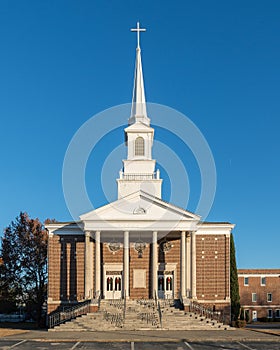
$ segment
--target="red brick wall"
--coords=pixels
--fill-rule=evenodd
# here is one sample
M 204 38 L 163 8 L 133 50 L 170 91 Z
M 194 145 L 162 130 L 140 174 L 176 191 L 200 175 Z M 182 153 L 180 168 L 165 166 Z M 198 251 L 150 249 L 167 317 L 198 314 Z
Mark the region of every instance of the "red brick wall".
M 152 297 L 152 292 L 150 287 L 151 285 L 151 275 L 149 269 L 149 265 L 151 262 L 151 255 L 152 245 L 148 244 L 146 246 L 143 253 L 142 258 L 138 258 L 138 253 L 134 248 L 134 243 L 130 244 L 130 263 L 129 276 L 130 294 L 130 298 L 132 299 L 147 298 Z M 145 269 L 146 271 L 146 288 L 133 288 L 133 270 L 135 269 Z
M 114 253 L 110 251 L 108 247 L 108 243 L 101 243 L 102 249 L 101 247 L 102 252 L 101 259 L 103 258 L 103 261 L 101 261 L 101 264 L 104 263 L 123 263 L 123 248 Z
M 197 299 L 202 300 L 225 300 L 229 297 L 229 265 L 230 261 L 229 250 L 230 239 L 225 235 L 197 235 L 196 240 L 196 264 L 197 272 L 196 270 L 197 282 Z
M 54 235 L 49 237 L 48 244 L 48 297 L 53 299 L 54 300 L 59 301 L 60 299 L 60 280 L 61 258 L 61 252 L 60 237 L 56 235 Z
M 53 311 L 62 303 L 76 302 L 84 298 L 84 235 L 78 235 L 74 236 L 68 235 L 54 235 L 49 237 L 48 250 L 48 296 L 49 300 L 48 309 L 49 313 Z M 53 301 L 56 304 L 52 304 Z

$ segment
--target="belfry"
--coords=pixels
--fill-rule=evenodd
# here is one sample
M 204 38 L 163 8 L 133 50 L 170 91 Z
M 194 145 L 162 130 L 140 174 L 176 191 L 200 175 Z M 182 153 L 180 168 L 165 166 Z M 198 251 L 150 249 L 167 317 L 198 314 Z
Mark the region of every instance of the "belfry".
M 57 222 L 46 225 L 49 233 L 48 254 L 48 315 L 66 306 L 76 305 L 87 300 L 91 302 L 91 311 L 96 311 L 96 301 L 102 299 L 121 300 L 160 299 L 178 300 L 185 309 L 193 302 L 229 313 L 230 299 L 230 235 L 234 225 L 226 222 L 202 222 L 200 216 L 163 200 L 162 195 L 162 180 L 152 154 L 154 135 L 154 130 L 150 125 L 150 119 L 147 114 L 140 44 L 140 32 L 144 31 L 137 22 L 137 28 L 132 30 L 137 33 L 136 59 L 131 114 L 125 131 L 127 150 L 127 156 L 117 177 L 118 197 L 115 201 L 87 213 L 81 214 L 79 222 Z
M 161 198 L 161 188 L 162 180 L 160 179 L 159 170 L 155 170 L 156 161 L 152 159 L 152 150 L 154 134 L 154 129 L 150 127 L 150 120 L 147 115 L 143 74 L 142 67 L 140 41 L 140 31 L 145 30 L 140 28 L 139 23 L 137 23 L 137 28 L 132 30 L 137 32 L 137 41 L 136 56 L 135 71 L 131 115 L 128 121 L 129 125 L 125 130 L 127 146 L 127 159 L 123 161 L 123 171 L 120 172 L 120 176 L 117 180 L 118 186 L 118 198 L 122 198 L 141 189 L 141 190 L 152 194 L 158 198 Z

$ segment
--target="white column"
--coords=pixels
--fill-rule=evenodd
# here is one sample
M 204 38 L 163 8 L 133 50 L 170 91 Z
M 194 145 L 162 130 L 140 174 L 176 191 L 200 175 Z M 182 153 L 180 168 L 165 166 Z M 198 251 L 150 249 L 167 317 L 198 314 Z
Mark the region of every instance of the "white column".
M 180 265 L 180 273 L 181 271 L 180 277 L 180 281 L 181 297 L 184 298 L 186 297 L 186 233 L 187 232 L 183 231 L 181 233 L 181 246 Z
M 130 232 L 126 231 L 124 233 L 124 266 L 123 271 L 124 277 L 123 275 L 124 281 L 124 296 L 127 298 L 129 298 L 129 233 Z
M 153 232 L 152 243 L 152 297 L 154 297 L 154 296 L 155 291 L 157 295 L 158 290 L 157 289 L 158 271 L 158 257 L 157 238 L 157 232 L 155 231 Z
M 188 297 L 190 297 L 191 285 L 191 237 L 189 233 L 188 232 L 186 239 L 186 290 L 188 291 L 187 296 Z
M 95 294 L 97 298 L 100 294 L 101 292 L 101 268 L 100 249 L 100 231 L 96 231 L 95 234 Z
M 192 269 L 192 274 L 191 278 L 192 282 L 191 288 L 192 292 L 192 299 L 197 299 L 196 292 L 196 237 L 195 232 L 194 230 L 191 234 L 191 251 Z
M 85 290 L 85 299 L 92 298 L 93 290 L 93 249 L 91 240 L 91 235 L 89 231 L 86 231 L 85 234 L 85 265 L 84 263 L 85 268 L 84 272 Z

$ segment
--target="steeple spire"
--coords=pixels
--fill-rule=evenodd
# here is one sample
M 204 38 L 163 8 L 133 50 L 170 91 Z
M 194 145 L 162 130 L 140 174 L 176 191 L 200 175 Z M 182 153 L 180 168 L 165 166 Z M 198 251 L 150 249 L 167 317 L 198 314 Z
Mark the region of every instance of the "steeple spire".
M 131 115 L 129 120 L 129 124 L 132 124 L 138 121 L 140 121 L 149 126 L 150 121 L 147 115 L 145 95 L 144 84 L 141 56 L 140 39 L 140 32 L 146 31 L 146 29 L 140 28 L 140 24 L 141 23 L 137 22 L 137 27 L 130 30 L 137 33 L 137 39 L 136 58 L 135 69 L 134 80 L 133 95 L 132 102 Z
M 125 128 L 125 137 L 127 148 L 127 158 L 123 160 L 123 167 L 120 171 L 117 181 L 118 185 L 118 198 L 122 198 L 134 192 L 141 190 L 153 195 L 158 198 L 161 198 L 161 194 L 162 180 L 160 176 L 159 170 L 156 170 L 156 161 L 152 157 L 152 150 L 154 135 L 154 130 L 150 125 L 150 120 L 147 115 L 143 76 L 141 59 L 140 38 L 140 32 L 146 31 L 137 22 L 137 28 L 131 30 L 137 33 L 137 39 L 136 58 L 134 82 L 133 96 L 131 114 L 129 121 L 129 126 Z

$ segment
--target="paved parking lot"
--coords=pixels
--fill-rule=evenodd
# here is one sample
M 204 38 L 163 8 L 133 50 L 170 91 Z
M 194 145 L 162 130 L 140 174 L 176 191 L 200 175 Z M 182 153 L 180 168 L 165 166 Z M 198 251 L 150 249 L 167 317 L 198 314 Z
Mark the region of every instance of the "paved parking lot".
M 27 340 L 16 341 L 14 340 L 0 340 L 0 350 L 7 350 L 11 349 L 20 350 L 49 350 L 53 349 L 66 350 L 123 350 L 195 350 L 206 350 L 210 349 L 219 350 L 280 350 L 280 342 L 249 342 L 243 341 L 221 342 L 189 342 L 185 341 L 179 342 L 73 342 L 55 342 Z

